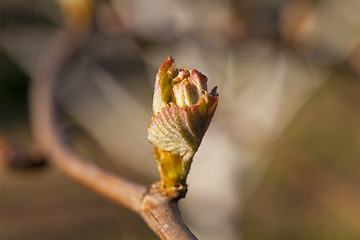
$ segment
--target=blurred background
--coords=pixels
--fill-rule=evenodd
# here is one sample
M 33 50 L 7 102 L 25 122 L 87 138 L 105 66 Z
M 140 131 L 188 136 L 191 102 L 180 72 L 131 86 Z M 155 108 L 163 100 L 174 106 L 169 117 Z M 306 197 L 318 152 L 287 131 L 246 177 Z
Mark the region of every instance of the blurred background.
M 360 13 L 360 0 L 245 0 L 241 1 L 231 0 L 108 0 L 104 1 L 76 0 L 41 1 L 0 0 L 0 240 L 29 239 L 157 239 L 140 218 L 127 210 L 108 201 L 72 181 L 52 166 L 30 169 L 22 164 L 10 164 L 18 168 L 10 167 L 5 154 L 36 156 L 29 126 L 28 95 L 31 74 L 48 41 L 59 31 L 88 32 L 89 36 L 74 59 L 62 70 L 62 78 L 57 91 L 62 125 L 76 151 L 103 166 L 138 182 L 148 185 L 159 178 L 155 162 L 152 158 L 152 147 L 147 140 L 147 126 L 150 122 L 153 87 L 158 66 L 170 55 L 175 59 L 177 67 L 196 68 L 209 77 L 208 87 L 218 86 L 220 98 L 216 114 L 199 150 L 194 159 L 188 180 L 189 188 L 186 198 L 180 201 L 181 211 L 186 223 L 199 239 L 281 239 L 360 239 Z

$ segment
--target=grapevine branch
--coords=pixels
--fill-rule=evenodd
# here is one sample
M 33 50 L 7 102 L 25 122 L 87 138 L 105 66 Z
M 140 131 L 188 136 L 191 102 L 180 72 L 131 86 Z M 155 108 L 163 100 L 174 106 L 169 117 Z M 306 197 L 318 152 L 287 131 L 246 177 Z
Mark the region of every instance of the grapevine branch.
M 70 148 L 63 133 L 57 124 L 55 110 L 55 101 L 54 96 L 55 88 L 64 65 L 76 54 L 84 40 L 70 36 L 62 32 L 60 32 L 52 38 L 44 49 L 44 51 L 32 76 L 32 84 L 30 90 L 30 103 L 31 125 L 36 144 L 42 155 L 55 166 L 74 180 L 84 185 L 95 192 L 123 206 L 140 215 L 154 232 L 162 239 L 196 239 L 192 232 L 190 231 L 181 218 L 177 202 L 178 198 L 171 198 L 161 193 L 159 183 L 154 183 L 148 188 L 140 184 L 131 181 L 115 174 L 98 166 L 90 161 L 80 156 Z

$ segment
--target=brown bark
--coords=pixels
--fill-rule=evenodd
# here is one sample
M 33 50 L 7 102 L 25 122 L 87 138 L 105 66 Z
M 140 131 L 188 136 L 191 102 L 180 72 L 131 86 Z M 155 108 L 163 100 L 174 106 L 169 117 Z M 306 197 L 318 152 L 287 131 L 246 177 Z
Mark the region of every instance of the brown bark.
M 162 194 L 158 183 L 153 184 L 149 189 L 142 185 L 136 183 L 103 169 L 74 152 L 68 145 L 65 137 L 59 128 L 56 123 L 54 93 L 59 75 L 64 65 L 77 51 L 84 38 L 79 38 L 71 37 L 63 33 L 59 33 L 53 38 L 45 48 L 37 68 L 33 74 L 32 85 L 30 91 L 30 110 L 32 125 L 32 130 L 36 144 L 42 155 L 71 178 L 103 196 L 133 211 L 141 216 L 152 230 L 162 239 L 197 239 L 187 227 L 182 220 L 177 203 L 178 199 L 169 197 Z

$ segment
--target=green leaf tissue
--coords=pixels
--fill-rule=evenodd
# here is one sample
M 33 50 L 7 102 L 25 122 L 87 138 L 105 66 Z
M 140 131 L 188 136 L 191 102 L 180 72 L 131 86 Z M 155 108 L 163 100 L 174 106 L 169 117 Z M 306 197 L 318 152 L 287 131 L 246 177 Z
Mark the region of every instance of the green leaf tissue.
M 153 154 L 158 166 L 161 179 L 161 188 L 162 192 L 171 197 L 184 197 L 187 189 L 186 179 L 189 172 L 193 157 L 198 148 L 214 114 L 218 101 L 217 87 L 213 88 L 209 93 L 207 90 L 207 77 L 195 69 L 175 68 L 175 62 L 173 58 L 168 57 L 159 68 L 156 78 L 152 109 L 153 115 L 148 130 L 148 139 L 154 146 Z

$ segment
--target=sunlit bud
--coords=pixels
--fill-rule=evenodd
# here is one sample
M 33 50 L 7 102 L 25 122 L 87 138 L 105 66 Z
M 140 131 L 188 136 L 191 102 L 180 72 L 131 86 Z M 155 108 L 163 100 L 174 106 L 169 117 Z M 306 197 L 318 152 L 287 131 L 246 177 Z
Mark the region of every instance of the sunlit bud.
M 186 188 L 186 178 L 189 172 L 191 163 L 194 155 L 198 148 L 214 114 L 218 101 L 218 96 L 216 86 L 209 94 L 207 91 L 207 77 L 196 70 L 183 68 L 179 69 L 175 68 L 174 58 L 168 57 L 159 68 L 156 78 L 153 102 L 153 116 L 148 129 L 148 138 L 154 146 L 154 158 L 156 159 L 161 177 L 163 191 L 170 196 L 181 195 L 185 194 Z

